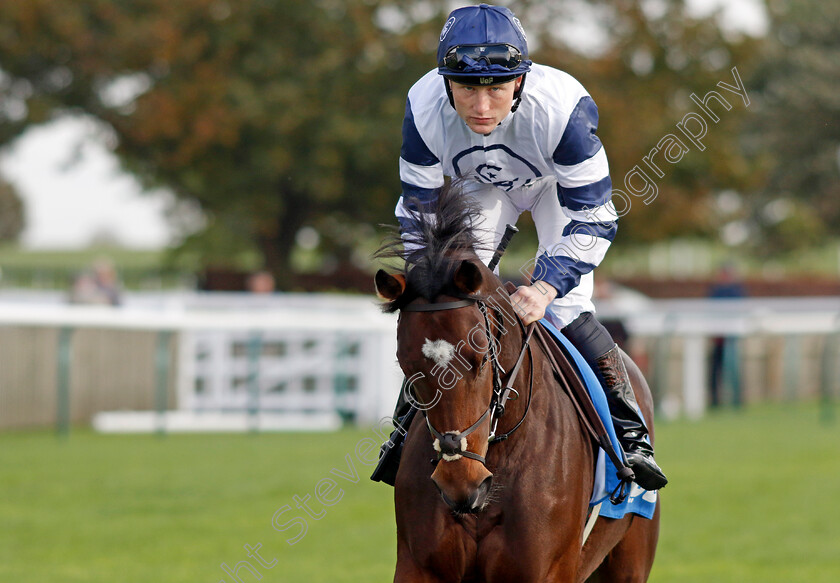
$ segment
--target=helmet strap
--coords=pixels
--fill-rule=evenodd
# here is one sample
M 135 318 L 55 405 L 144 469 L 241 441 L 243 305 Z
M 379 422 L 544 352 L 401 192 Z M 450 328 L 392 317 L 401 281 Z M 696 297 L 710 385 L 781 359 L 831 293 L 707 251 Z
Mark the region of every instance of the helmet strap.
M 447 96 L 448 96 L 449 102 L 453 109 L 455 109 L 454 99 L 451 87 L 449 80 L 445 77 L 443 77 L 445 87 Z
M 514 101 L 511 109 L 511 113 L 516 112 L 521 102 L 522 94 L 525 84 L 526 73 L 521 76 L 521 80 L 519 88 L 514 94 Z

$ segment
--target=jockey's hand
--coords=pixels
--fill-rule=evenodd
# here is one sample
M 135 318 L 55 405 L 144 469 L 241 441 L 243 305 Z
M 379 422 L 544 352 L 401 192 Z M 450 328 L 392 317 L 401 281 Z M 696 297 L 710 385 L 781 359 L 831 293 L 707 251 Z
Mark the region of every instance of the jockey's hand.
M 515 292 L 511 295 L 511 299 L 514 309 L 525 325 L 529 324 L 543 318 L 547 307 L 557 297 L 557 289 L 543 281 L 538 281 L 529 286 L 519 286 Z

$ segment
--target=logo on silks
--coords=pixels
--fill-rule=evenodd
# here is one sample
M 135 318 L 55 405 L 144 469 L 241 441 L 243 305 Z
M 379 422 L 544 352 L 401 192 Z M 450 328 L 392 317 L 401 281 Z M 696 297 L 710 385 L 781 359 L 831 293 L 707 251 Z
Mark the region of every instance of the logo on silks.
M 507 192 L 531 183 L 542 175 L 535 166 L 503 144 L 484 146 L 475 146 L 461 152 L 454 157 L 452 163 L 455 171 L 458 176 L 474 175 L 477 179 L 486 184 L 491 184 Z

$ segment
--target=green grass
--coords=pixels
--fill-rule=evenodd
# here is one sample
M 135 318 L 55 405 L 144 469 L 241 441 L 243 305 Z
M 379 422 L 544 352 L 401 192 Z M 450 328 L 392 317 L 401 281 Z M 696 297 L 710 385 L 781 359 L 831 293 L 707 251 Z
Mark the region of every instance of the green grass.
M 188 274 L 197 269 L 197 265 L 186 265 L 175 268 L 167 265 L 167 250 L 139 250 L 110 247 L 97 247 L 75 250 L 30 250 L 7 244 L 0 244 L 0 286 L 39 289 L 67 289 L 78 274 L 91 269 L 95 262 L 106 259 L 114 264 L 124 286 L 130 289 L 169 288 L 181 286 Z
M 673 482 L 662 492 L 663 514 L 661 538 L 652 581 L 709 582 L 840 582 L 840 451 L 837 444 L 840 430 L 836 422 L 827 424 L 815 408 L 789 405 L 712 416 L 701 422 L 663 425 L 657 434 L 658 456 Z
M 46 433 L 0 433 L 0 581 L 51 583 L 209 582 L 234 581 L 219 568 L 222 562 L 232 566 L 248 557 L 243 545 L 262 544 L 261 557 L 279 562 L 273 568 L 257 567 L 265 582 L 361 582 L 392 580 L 395 544 L 391 489 L 368 481 L 369 467 L 361 465 L 354 454 L 357 442 L 374 435 L 372 431 L 348 430 L 331 434 L 157 436 L 102 436 L 78 429 L 65 441 Z M 679 422 L 659 426 L 658 457 L 673 482 L 663 491 L 663 527 L 652 582 L 834 582 L 840 580 L 840 454 L 837 445 L 840 426 L 821 424 L 816 407 L 786 406 L 715 415 L 699 423 Z M 308 533 L 294 546 L 285 542 L 299 531 L 295 528 L 280 532 L 271 527 L 273 514 L 286 504 L 292 508 L 277 521 L 281 525 L 302 514 L 293 501 L 309 494 L 311 511 L 325 514 L 318 520 L 307 518 Z M 327 508 L 313 499 L 317 483 L 331 477 L 343 491 L 342 499 Z M 353 483 L 330 472 L 334 469 L 352 473 L 343 456 L 350 454 L 360 481 Z M 257 581 L 248 572 L 240 571 L 243 581 Z
M 158 268 L 163 262 L 165 251 L 124 249 L 120 248 L 98 247 L 76 250 L 29 250 L 6 244 L 0 244 L 0 266 L 24 268 L 48 268 L 63 267 L 79 269 L 89 268 L 93 262 L 105 256 L 121 266 L 133 269 L 151 269 Z

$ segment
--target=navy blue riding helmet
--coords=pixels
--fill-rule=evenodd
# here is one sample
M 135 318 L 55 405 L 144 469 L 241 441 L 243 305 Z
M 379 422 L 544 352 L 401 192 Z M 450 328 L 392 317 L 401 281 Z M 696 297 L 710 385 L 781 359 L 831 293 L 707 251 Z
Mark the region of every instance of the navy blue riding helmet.
M 512 12 L 506 7 L 481 4 L 477 6 L 462 7 L 451 12 L 441 32 L 437 54 L 438 73 L 448 80 L 453 80 L 461 84 L 488 86 L 507 82 L 521 76 L 523 82 L 516 94 L 512 111 L 516 109 L 520 100 L 525 74 L 529 71 L 532 63 L 528 58 L 527 39 L 522 25 Z M 454 106 L 449 83 L 445 83 L 450 102 Z

